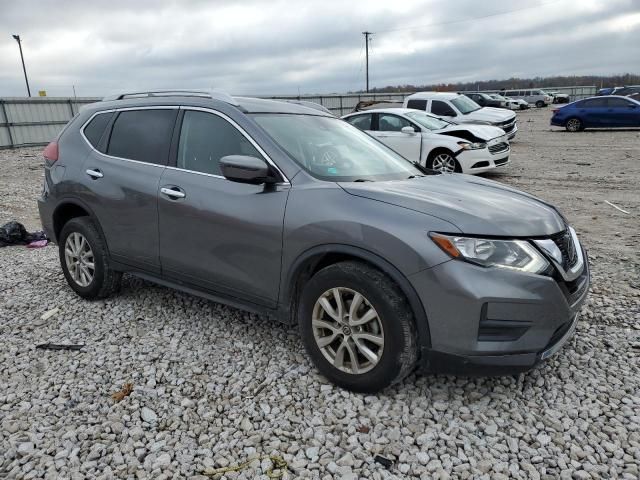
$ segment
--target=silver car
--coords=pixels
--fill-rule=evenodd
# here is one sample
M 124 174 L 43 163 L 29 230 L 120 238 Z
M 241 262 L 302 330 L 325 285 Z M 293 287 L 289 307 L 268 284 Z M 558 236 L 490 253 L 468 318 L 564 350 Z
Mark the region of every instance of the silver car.
M 39 208 L 44 230 L 58 244 L 62 272 L 71 288 L 85 299 L 102 298 L 117 293 L 123 272 L 298 326 L 309 355 L 321 373 L 343 388 L 372 393 L 403 379 L 416 368 L 433 372 L 511 373 L 529 369 L 556 352 L 572 335 L 590 283 L 587 257 L 574 230 L 554 207 L 527 194 L 491 181 L 461 174 L 440 174 L 407 160 L 357 128 L 318 109 L 285 102 L 233 97 L 217 92 L 140 92 L 118 95 L 85 107 L 45 150 L 45 178 Z

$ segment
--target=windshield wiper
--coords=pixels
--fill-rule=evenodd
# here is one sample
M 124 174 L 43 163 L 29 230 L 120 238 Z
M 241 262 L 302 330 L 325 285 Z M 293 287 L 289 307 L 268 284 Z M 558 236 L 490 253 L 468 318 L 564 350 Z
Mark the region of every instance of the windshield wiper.
M 373 182 L 373 180 L 369 179 L 364 179 L 361 178 L 353 180 L 353 182 Z
M 408 179 L 412 179 L 417 178 L 424 177 L 427 175 L 417 174 L 413 174 L 415 175 L 411 175 L 406 178 Z

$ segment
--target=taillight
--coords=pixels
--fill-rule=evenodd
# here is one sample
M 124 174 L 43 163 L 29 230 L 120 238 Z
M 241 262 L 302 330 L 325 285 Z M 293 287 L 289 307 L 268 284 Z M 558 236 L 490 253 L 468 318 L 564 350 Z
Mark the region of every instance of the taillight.
M 552 108 L 552 113 L 554 113 L 554 114 L 560 110 L 559 108 L 554 108 L 553 110 Z
M 44 158 L 52 163 L 56 162 L 58 159 L 59 151 L 57 142 L 53 141 L 46 146 L 46 147 L 43 152 L 43 154 Z

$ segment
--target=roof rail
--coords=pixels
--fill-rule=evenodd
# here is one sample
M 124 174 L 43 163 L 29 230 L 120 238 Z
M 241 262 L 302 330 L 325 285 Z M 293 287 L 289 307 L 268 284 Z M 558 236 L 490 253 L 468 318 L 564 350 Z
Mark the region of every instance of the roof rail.
M 167 90 L 150 90 L 125 92 L 117 93 L 105 96 L 101 101 L 109 101 L 120 100 L 128 98 L 152 97 L 173 96 L 190 96 L 215 99 L 237 106 L 239 105 L 236 99 L 224 91 L 218 90 L 195 90 L 173 89 Z

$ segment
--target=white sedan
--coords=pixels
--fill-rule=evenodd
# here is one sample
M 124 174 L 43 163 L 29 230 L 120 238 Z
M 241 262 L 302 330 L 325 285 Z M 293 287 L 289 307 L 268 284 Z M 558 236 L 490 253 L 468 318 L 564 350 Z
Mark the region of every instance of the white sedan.
M 409 160 L 418 162 L 425 167 L 445 172 L 459 172 L 473 174 L 485 172 L 509 164 L 510 147 L 507 136 L 502 129 L 490 125 L 456 124 L 419 110 L 403 108 L 391 108 L 369 110 L 346 115 L 341 118 L 376 138 Z

